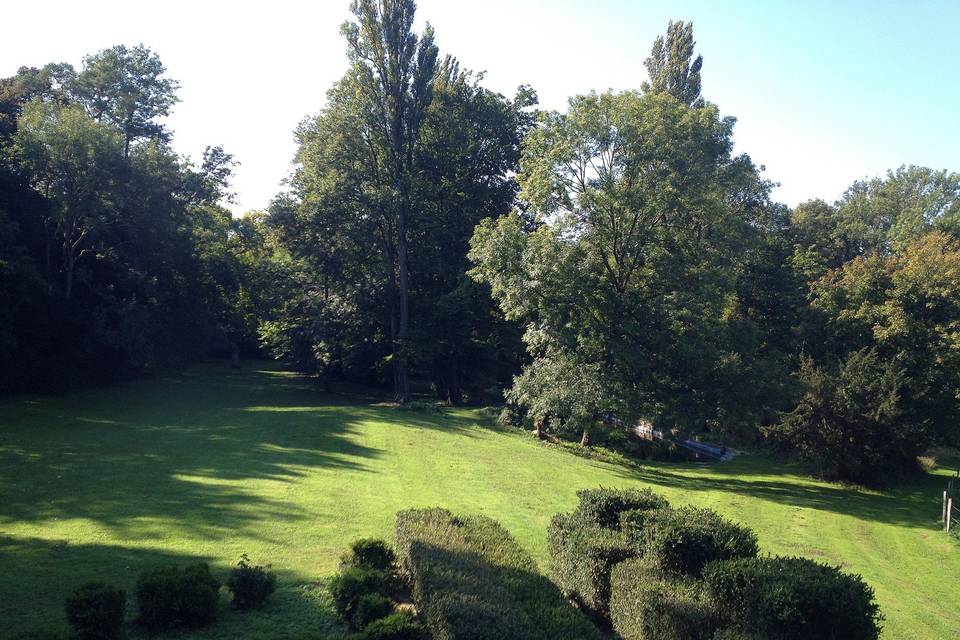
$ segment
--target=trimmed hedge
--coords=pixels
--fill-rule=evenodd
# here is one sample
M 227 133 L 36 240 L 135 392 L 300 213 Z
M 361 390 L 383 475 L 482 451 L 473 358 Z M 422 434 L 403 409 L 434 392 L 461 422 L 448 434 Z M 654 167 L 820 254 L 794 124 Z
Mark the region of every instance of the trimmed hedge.
M 103 583 L 91 582 L 82 586 L 66 599 L 65 605 L 67 621 L 73 630 L 73 635 L 76 640 L 115 640 L 121 637 L 126 609 L 126 596 L 124 591 Z
M 882 618 L 871 587 L 858 575 L 845 574 L 838 568 L 803 558 L 769 557 L 733 560 L 711 564 L 704 570 L 704 579 L 720 614 L 731 625 L 773 640 L 876 640 L 879 636 Z
M 226 585 L 233 595 L 232 605 L 238 610 L 249 610 L 261 606 L 276 589 L 276 575 L 268 571 L 266 567 L 251 564 L 247 555 L 243 554 L 237 566 L 232 570 Z
M 424 628 L 414 617 L 410 612 L 400 611 L 374 621 L 367 625 L 363 632 L 357 636 L 357 640 L 423 640 L 425 636 Z
M 610 589 L 610 572 L 617 563 L 636 555 L 634 549 L 625 539 L 621 532 L 601 527 L 590 521 L 578 512 L 567 514 L 558 514 L 552 519 L 548 532 L 548 540 L 554 577 L 564 593 L 575 600 L 592 615 L 607 619 L 609 611 Z
M 664 509 L 652 512 L 643 520 L 643 535 L 632 532 L 627 534 L 633 541 L 642 541 L 642 548 L 637 550 L 661 571 L 696 577 L 700 575 L 704 567 L 710 562 L 730 559 L 755 557 L 758 552 L 757 536 L 748 528 L 725 519 L 712 510 L 689 507 L 674 509 Z
M 635 510 L 645 511 L 668 508 L 669 504 L 667 500 L 648 489 L 607 489 L 602 487 L 597 489 L 585 489 L 577 492 L 579 502 L 576 512 L 586 520 L 598 526 L 610 529 L 617 529 L 620 524 L 620 514 L 626 511 Z
M 531 556 L 494 520 L 481 516 L 456 517 L 445 509 L 404 510 L 397 514 L 397 557 L 402 568 L 409 574 L 413 598 L 434 640 L 602 640 L 602 635 L 583 615 L 569 604 L 555 585 L 539 573 Z
M 610 615 L 614 630 L 624 640 L 707 640 L 712 638 L 717 626 L 717 617 L 700 581 L 664 574 L 645 558 L 633 558 L 617 565 L 611 574 L 612 596 L 610 602 Z
M 206 562 L 180 568 L 175 566 L 159 568 L 142 574 L 137 584 L 136 593 L 140 624 L 153 631 L 172 628 L 191 628 L 203 626 L 214 622 L 218 611 L 220 582 L 211 574 Z

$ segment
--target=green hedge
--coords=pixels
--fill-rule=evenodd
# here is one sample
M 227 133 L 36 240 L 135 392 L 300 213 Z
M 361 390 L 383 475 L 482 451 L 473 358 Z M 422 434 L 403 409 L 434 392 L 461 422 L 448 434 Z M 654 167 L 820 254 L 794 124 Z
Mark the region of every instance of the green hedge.
M 712 510 L 689 507 L 674 509 L 663 509 L 650 513 L 643 523 L 643 534 L 628 534 L 631 540 L 640 542 L 642 548 L 637 550 L 660 570 L 686 576 L 699 576 L 705 566 L 714 561 L 753 557 L 759 552 L 756 535 L 748 528 L 725 519 Z
M 497 521 L 481 516 L 456 517 L 445 509 L 405 510 L 397 514 L 397 558 L 402 568 L 409 574 L 413 598 L 434 640 L 602 640 L 602 635 L 580 612 L 570 606 L 556 586 L 538 572 L 535 562 Z
M 610 529 L 617 529 L 620 524 L 620 514 L 626 511 L 634 510 L 645 511 L 668 508 L 669 504 L 667 500 L 648 489 L 607 489 L 602 487 L 597 489 L 585 489 L 577 492 L 579 502 L 576 512 L 586 520 L 598 526 Z
M 660 571 L 645 558 L 634 558 L 618 564 L 613 570 L 611 577 L 610 617 L 615 633 L 624 640 L 707 640 L 713 637 L 716 627 L 717 617 L 701 582 L 690 578 L 671 576 Z
M 881 616 L 871 587 L 858 576 L 844 573 L 840 569 L 804 558 L 770 557 L 733 560 L 711 564 L 704 570 L 704 579 L 720 614 L 732 626 L 742 628 L 770 640 L 875 640 L 879 637 Z
M 593 615 L 604 619 L 608 618 L 610 593 L 610 572 L 617 563 L 636 555 L 632 546 L 628 544 L 621 532 L 601 527 L 583 517 L 580 512 L 558 514 L 552 519 L 548 532 L 548 540 L 552 563 L 553 576 L 565 594 L 575 600 L 586 610 Z

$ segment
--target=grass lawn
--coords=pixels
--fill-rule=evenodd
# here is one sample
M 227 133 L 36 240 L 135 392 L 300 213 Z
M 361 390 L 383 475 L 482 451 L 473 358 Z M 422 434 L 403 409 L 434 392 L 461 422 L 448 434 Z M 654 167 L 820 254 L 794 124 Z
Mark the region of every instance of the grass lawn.
M 318 638 L 339 636 L 320 582 L 334 571 L 343 545 L 360 536 L 392 536 L 394 513 L 401 508 L 434 505 L 497 517 L 547 569 L 546 529 L 552 514 L 573 507 L 576 488 L 599 486 L 651 486 L 677 504 L 691 503 L 713 508 L 756 529 L 763 551 L 806 556 L 839 564 L 864 576 L 874 588 L 886 616 L 884 639 L 936 639 L 960 636 L 960 545 L 938 529 L 942 475 L 890 493 L 858 491 L 815 481 L 766 459 L 746 456 L 721 465 L 657 464 L 638 470 L 576 457 L 520 434 L 497 431 L 474 411 L 457 409 L 434 415 L 398 410 L 359 396 L 326 395 L 294 375 L 258 362 L 235 374 L 219 363 L 110 389 L 87 391 L 60 398 L 21 397 L 0 401 L 0 637 L 26 630 L 65 630 L 62 599 L 79 584 L 92 579 L 107 580 L 131 591 L 138 572 L 154 565 L 203 558 L 223 572 L 242 554 L 273 566 L 280 576 L 281 589 L 264 611 L 246 614 L 225 612 L 219 625 L 189 638 Z

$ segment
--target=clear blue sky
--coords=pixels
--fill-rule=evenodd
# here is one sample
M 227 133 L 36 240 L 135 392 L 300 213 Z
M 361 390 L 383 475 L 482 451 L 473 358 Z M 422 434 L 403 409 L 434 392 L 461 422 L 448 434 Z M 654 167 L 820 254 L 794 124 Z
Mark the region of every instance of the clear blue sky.
M 909 162 L 960 171 L 960 36 L 960 1 L 838 2 L 671 2 L 631 0 L 550 1 L 516 0 L 419 0 L 419 19 L 433 22 L 441 50 L 457 55 L 465 67 L 487 71 L 487 86 L 510 95 L 521 82 L 535 86 L 545 107 L 562 108 L 568 96 L 593 89 L 637 87 L 646 78 L 643 62 L 656 35 L 665 30 L 668 18 L 693 20 L 698 51 L 704 56 L 703 93 L 726 114 L 737 116 L 736 146 L 767 167 L 767 177 L 783 184 L 774 195 L 790 205 L 814 197 L 834 200 L 851 181 Z M 177 151 L 197 157 L 206 144 L 222 144 L 241 161 L 235 181 L 239 211 L 265 207 L 288 173 L 294 149 L 292 131 L 302 117 L 321 108 L 327 87 L 346 69 L 339 24 L 347 17 L 348 0 L 225 2 L 202 0 L 148 3 L 99 0 L 56 2 L 34 0 L 3 8 L 8 21 L 0 45 L 0 76 L 12 75 L 19 66 L 66 60 L 79 66 L 82 55 L 119 43 L 145 43 L 159 53 L 171 75 L 181 81 L 181 100 L 168 124 L 175 130 Z

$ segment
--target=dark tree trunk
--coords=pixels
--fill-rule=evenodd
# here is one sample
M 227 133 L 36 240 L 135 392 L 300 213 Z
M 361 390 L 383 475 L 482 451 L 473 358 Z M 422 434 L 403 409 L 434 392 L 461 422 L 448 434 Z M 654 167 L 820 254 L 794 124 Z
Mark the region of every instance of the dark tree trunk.
M 409 206 L 409 198 L 404 184 L 401 188 L 400 207 L 398 213 L 398 238 L 397 242 L 398 288 L 399 318 L 394 351 L 394 359 L 396 375 L 395 398 L 397 402 L 404 403 L 408 402 L 410 398 L 408 370 L 407 337 L 409 320 L 408 287 L 407 242 L 406 233 L 407 217 Z

